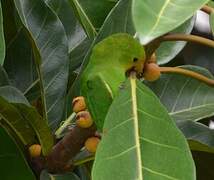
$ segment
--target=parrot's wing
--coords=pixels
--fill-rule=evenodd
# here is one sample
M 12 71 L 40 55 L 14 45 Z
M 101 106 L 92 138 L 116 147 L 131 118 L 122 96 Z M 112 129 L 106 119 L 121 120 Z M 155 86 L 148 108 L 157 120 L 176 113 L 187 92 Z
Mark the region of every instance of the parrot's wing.
M 113 100 L 113 93 L 110 87 L 106 81 L 104 79 L 101 74 L 98 74 L 88 79 L 87 83 L 87 87 L 85 93 L 87 104 L 89 110 L 93 118 L 96 125 L 99 130 L 103 130 L 102 129 L 104 123 L 105 117 L 111 104 Z

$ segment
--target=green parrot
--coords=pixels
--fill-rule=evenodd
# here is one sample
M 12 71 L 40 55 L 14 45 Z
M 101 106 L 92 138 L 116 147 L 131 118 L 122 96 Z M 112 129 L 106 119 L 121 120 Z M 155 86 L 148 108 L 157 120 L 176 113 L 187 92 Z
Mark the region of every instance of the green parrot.
M 122 85 L 126 78 L 126 73 L 131 70 L 136 72 L 137 76 L 138 75 L 142 74 L 143 69 L 145 60 L 145 52 L 143 46 L 136 40 L 130 35 L 124 33 L 121 33 L 110 36 L 99 43 L 93 48 L 90 60 L 80 79 L 81 83 L 81 95 L 85 98 L 87 107 L 98 129 L 98 130 L 102 130 L 103 125 L 105 117 L 112 102 L 114 98 L 117 94 L 119 89 Z

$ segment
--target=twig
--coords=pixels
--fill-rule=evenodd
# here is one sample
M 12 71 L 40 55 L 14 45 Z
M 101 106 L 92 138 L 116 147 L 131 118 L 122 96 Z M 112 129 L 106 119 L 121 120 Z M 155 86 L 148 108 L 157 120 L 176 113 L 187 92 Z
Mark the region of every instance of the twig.
M 71 124 L 76 115 L 77 114 L 73 112 L 64 122 L 56 131 L 55 134 L 56 138 L 61 138 L 61 135 L 66 128 Z
M 194 35 L 180 34 L 167 34 L 169 35 L 162 36 L 161 41 L 184 41 L 193 42 L 201 44 L 214 48 L 214 41 L 209 39 Z
M 163 73 L 176 73 L 188 76 L 194 78 L 207 84 L 211 86 L 214 86 L 214 79 L 211 79 L 201 74 L 194 72 L 190 70 L 185 69 L 177 67 L 159 67 L 162 74 Z
M 204 5 L 201 9 L 202 11 L 208 14 L 211 14 L 214 10 L 213 8 L 207 5 Z

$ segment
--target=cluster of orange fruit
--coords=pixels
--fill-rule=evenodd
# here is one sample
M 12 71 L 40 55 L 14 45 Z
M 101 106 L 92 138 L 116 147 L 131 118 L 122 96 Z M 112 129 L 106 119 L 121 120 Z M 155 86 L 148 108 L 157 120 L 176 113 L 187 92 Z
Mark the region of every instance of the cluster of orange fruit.
M 77 113 L 76 116 L 76 125 L 81 128 L 88 128 L 92 126 L 93 125 L 93 121 L 90 114 L 87 110 L 86 104 L 84 98 L 85 97 L 80 96 L 75 98 L 74 98 L 72 103 L 73 105 L 73 112 Z M 91 153 L 95 153 L 98 145 L 100 141 L 101 140 L 97 137 L 95 136 L 87 139 L 85 143 L 85 148 Z
M 84 98 L 85 97 L 80 96 L 75 98 L 74 99 L 72 103 L 73 105 L 73 112 L 77 113 L 76 114 L 76 125 L 81 128 L 88 128 L 92 126 L 93 125 L 93 121 L 90 114 L 87 110 L 86 105 Z M 100 142 L 100 139 L 98 137 L 94 136 L 87 139 L 85 143 L 85 148 L 91 153 L 95 153 L 99 142 Z M 41 145 L 39 144 L 34 144 L 30 146 L 28 150 L 31 158 L 39 157 L 41 154 Z

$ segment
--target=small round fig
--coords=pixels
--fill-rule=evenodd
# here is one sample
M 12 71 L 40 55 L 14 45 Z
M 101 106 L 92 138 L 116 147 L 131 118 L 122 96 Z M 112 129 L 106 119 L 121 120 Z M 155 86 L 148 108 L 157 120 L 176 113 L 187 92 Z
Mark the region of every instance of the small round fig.
M 73 112 L 77 113 L 86 109 L 86 104 L 83 96 L 79 96 L 79 97 L 74 98 L 72 103 L 73 107 Z
M 156 63 L 149 63 L 145 64 L 143 76 L 145 80 L 150 81 L 154 81 L 158 79 L 159 79 L 159 78 L 161 74 L 159 67 Z
M 88 128 L 92 126 L 93 122 L 93 121 L 89 112 L 87 111 L 81 111 L 77 113 L 76 118 L 76 125 L 81 128 Z
M 97 149 L 98 143 L 99 145 L 100 139 L 97 137 L 92 137 L 88 138 L 85 142 L 85 148 L 91 153 L 95 153 Z
M 34 144 L 30 146 L 28 150 L 29 150 L 29 153 L 32 158 L 39 157 L 41 154 L 41 145 L 37 144 Z

